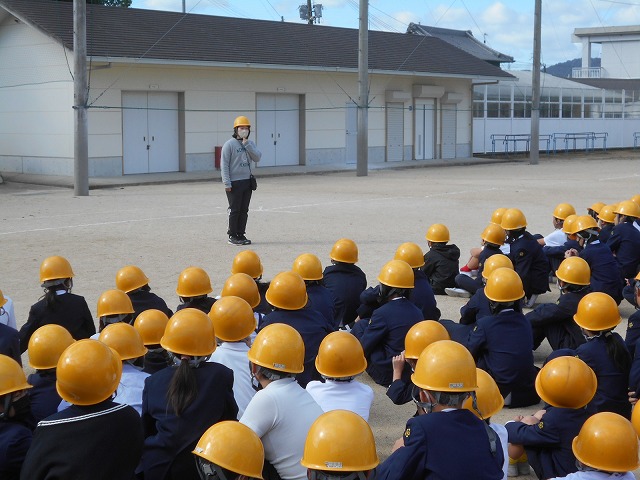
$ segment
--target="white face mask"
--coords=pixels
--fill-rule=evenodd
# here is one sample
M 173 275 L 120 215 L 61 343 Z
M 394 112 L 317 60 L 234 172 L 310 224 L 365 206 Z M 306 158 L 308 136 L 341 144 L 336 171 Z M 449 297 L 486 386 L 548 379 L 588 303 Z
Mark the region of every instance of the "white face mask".
M 249 129 L 245 128 L 238 128 L 237 133 L 240 138 L 247 138 L 249 135 Z

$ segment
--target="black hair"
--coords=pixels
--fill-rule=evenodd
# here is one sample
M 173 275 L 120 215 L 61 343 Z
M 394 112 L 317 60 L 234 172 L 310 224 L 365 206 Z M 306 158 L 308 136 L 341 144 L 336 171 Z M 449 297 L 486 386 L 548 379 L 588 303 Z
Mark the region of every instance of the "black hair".
M 234 127 L 232 135 L 232 137 L 236 139 L 241 141 L 242 140 L 237 134 L 237 128 L 240 126 L 245 126 L 249 129 L 249 133 L 247 137 L 248 139 L 251 133 L 251 126 L 249 125 L 239 125 L 238 127 Z
M 193 402 L 197 395 L 198 391 L 198 387 L 196 375 L 192 368 L 190 367 L 188 358 L 183 357 L 179 365 L 173 375 L 167 391 L 167 401 L 169 406 L 174 411 L 175 415 L 179 417 L 184 410 Z
M 623 372 L 623 374 L 628 376 L 632 361 L 630 354 L 622 340 L 617 336 L 613 335 L 612 331 L 611 330 L 601 333 L 604 337 L 606 345 L 607 354 L 619 371 Z
M 45 295 L 41 298 L 45 298 L 46 308 L 50 310 L 55 309 L 55 307 L 60 301 L 57 294 L 57 290 L 63 289 L 66 291 L 70 291 L 72 284 L 72 278 L 67 278 L 65 279 L 60 279 L 56 283 L 48 284 L 45 288 Z
M 517 312 L 521 312 L 521 300 L 519 300 L 508 302 L 500 302 L 489 300 L 489 307 L 492 314 L 497 314 L 504 310 L 511 309 Z

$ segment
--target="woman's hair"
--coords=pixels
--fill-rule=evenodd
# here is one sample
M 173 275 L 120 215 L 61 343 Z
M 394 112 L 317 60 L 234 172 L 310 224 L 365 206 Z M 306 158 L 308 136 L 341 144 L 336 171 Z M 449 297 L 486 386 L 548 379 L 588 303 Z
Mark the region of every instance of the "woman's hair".
M 68 278 L 69 279 L 60 279 L 59 282 L 49 285 L 45 286 L 45 294 L 43 297 L 45 300 L 47 310 L 48 309 L 52 309 L 59 303 L 59 299 L 57 294 L 57 290 L 63 289 L 67 291 L 70 291 L 72 287 L 72 279 Z
M 606 345 L 607 355 L 613 362 L 618 369 L 628 375 L 632 361 L 631 357 L 625 345 L 619 337 L 613 335 L 611 331 L 603 332 Z
M 179 365 L 173 375 L 167 393 L 167 400 L 168 404 L 177 416 L 180 416 L 183 411 L 191 404 L 196 397 L 198 392 L 198 386 L 196 376 L 194 369 L 190 367 L 188 358 L 183 357 Z

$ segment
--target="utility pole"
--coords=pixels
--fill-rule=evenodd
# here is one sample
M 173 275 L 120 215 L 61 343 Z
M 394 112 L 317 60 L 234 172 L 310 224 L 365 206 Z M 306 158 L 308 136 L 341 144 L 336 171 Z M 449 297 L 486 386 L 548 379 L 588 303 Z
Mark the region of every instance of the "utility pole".
M 74 26 L 74 107 L 74 196 L 89 196 L 88 170 L 88 129 L 87 106 L 88 93 L 86 33 L 86 0 L 73 0 Z
M 535 0 L 534 25 L 533 67 L 532 76 L 532 100 L 531 123 L 530 164 L 536 166 L 539 162 L 539 135 L 540 113 L 540 72 L 541 66 L 540 62 L 541 52 L 541 4 L 542 0 Z
M 368 0 L 359 0 L 359 41 L 358 74 L 359 94 L 358 103 L 357 126 L 357 176 L 368 176 Z
M 311 0 L 307 0 L 307 11 L 309 12 L 308 19 L 308 23 L 309 25 L 313 25 L 314 21 L 312 13 L 312 2 Z
M 186 0 L 182 0 L 182 13 L 186 13 Z

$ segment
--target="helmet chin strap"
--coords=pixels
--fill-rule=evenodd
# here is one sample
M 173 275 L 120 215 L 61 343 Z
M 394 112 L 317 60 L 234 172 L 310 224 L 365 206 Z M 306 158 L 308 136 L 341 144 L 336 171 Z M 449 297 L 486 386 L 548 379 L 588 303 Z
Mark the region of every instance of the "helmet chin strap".
M 428 414 L 433 412 L 434 407 L 438 405 L 437 401 L 433 402 L 424 402 L 420 400 L 420 388 L 414 387 L 412 394 L 412 398 L 417 407 L 423 410 L 424 413 Z M 431 396 L 431 394 L 425 391 L 425 395 Z

